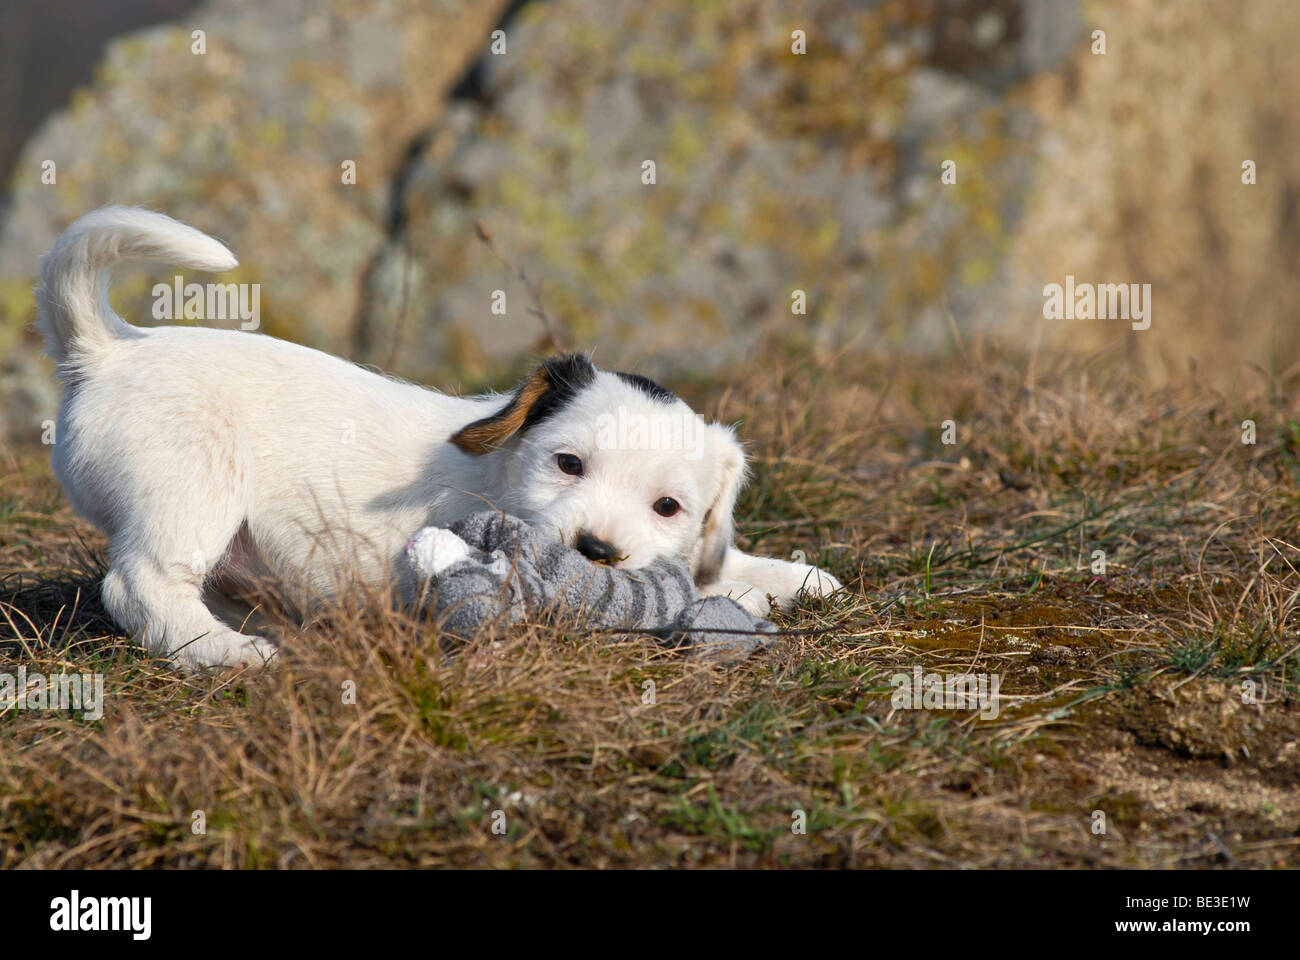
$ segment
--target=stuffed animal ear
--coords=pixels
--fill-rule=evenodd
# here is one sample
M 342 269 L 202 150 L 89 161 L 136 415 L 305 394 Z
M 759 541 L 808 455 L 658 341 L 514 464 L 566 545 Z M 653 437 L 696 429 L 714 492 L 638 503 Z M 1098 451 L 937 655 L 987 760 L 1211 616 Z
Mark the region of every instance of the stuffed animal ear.
M 711 456 L 716 466 L 714 495 L 710 506 L 703 519 L 700 545 L 694 572 L 697 584 L 704 585 L 718 580 L 733 539 L 733 513 L 736 500 L 746 480 L 746 464 L 743 450 L 732 429 L 715 423 L 708 427 L 711 437 Z
M 582 353 L 546 359 L 534 374 L 517 387 L 509 402 L 496 414 L 470 423 L 452 436 L 449 441 L 466 453 L 480 455 L 499 449 L 514 435 L 555 413 L 579 391 L 595 379 L 596 371 L 589 358 Z

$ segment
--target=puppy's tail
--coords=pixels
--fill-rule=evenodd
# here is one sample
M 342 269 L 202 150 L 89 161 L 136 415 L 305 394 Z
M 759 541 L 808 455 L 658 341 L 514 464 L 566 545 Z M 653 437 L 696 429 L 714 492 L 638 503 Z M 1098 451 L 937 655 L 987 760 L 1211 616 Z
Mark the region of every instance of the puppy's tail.
M 47 352 L 59 365 L 78 363 L 101 352 L 114 340 L 132 335 L 133 328 L 113 312 L 108 295 L 109 269 L 119 261 L 156 260 L 205 271 L 224 271 L 237 267 L 237 260 L 222 243 L 165 215 L 136 208 L 110 206 L 91 212 L 71 224 L 42 261 L 41 282 L 36 291 L 39 310 L 37 325 L 45 340 Z

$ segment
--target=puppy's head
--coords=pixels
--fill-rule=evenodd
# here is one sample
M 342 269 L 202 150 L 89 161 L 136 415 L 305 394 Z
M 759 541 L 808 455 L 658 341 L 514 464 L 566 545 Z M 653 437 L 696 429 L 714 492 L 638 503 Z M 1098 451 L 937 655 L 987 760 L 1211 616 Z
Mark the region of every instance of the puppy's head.
M 670 391 L 641 376 L 597 370 L 584 354 L 551 358 L 519 386 L 500 410 L 459 430 L 450 441 L 464 452 L 476 456 L 501 451 L 505 493 L 499 506 L 526 519 L 552 524 L 568 544 L 595 561 L 636 569 L 665 556 L 686 561 L 701 585 L 717 578 L 732 537 L 732 510 L 745 477 L 745 456 L 731 428 L 706 422 Z

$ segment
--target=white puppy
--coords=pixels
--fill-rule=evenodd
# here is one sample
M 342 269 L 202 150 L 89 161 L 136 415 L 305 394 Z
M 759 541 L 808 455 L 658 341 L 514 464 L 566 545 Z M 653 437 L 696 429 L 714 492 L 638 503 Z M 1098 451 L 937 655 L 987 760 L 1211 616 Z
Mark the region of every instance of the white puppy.
M 597 371 L 583 354 L 549 359 L 511 394 L 456 398 L 382 376 L 325 353 L 262 335 L 222 329 L 130 326 L 113 312 L 108 297 L 108 271 L 119 260 L 159 260 L 205 271 L 229 271 L 237 261 L 221 243 L 161 214 L 111 206 L 84 216 L 66 231 L 43 262 L 38 324 L 65 386 L 53 454 L 53 468 L 75 508 L 109 536 L 109 555 L 102 597 L 111 616 L 150 649 L 193 669 L 264 661 L 275 646 L 216 618 L 206 602 L 253 589 L 269 578 L 298 602 L 331 595 L 351 579 L 376 586 L 388 582 L 407 538 L 427 525 L 445 526 L 472 511 L 494 507 L 555 526 L 561 537 L 594 560 L 638 567 L 664 555 L 686 559 L 705 593 L 731 594 L 756 613 L 793 600 L 802 588 L 819 594 L 840 588 L 837 580 L 811 566 L 746 556 L 732 548 L 732 509 L 746 472 L 743 452 L 730 427 L 705 423 L 672 393 L 642 377 Z

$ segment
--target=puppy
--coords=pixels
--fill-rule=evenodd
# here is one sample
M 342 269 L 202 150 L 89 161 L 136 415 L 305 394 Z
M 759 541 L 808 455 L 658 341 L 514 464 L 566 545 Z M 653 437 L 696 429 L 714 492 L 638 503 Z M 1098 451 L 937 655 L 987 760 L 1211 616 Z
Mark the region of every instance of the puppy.
M 318 351 L 262 335 L 223 329 L 131 326 L 113 312 L 108 297 L 108 271 L 119 260 L 158 260 L 216 273 L 238 265 L 223 244 L 163 214 L 111 206 L 83 216 L 64 233 L 42 263 L 38 325 L 64 387 L 52 458 L 54 471 L 77 511 L 107 534 L 109 567 L 101 592 L 109 614 L 147 648 L 192 669 L 264 662 L 276 651 L 268 640 L 243 633 L 213 614 L 222 596 L 252 589 L 268 577 L 291 597 L 329 597 L 347 582 L 388 583 L 407 538 L 427 525 L 442 526 L 489 506 L 553 526 L 561 537 L 592 560 L 635 568 L 667 555 L 686 560 L 705 594 L 730 594 L 756 614 L 793 601 L 801 589 L 824 594 L 841 586 L 832 576 L 807 565 L 747 556 L 732 547 L 732 510 L 746 473 L 743 450 L 729 427 L 706 423 L 670 391 L 640 376 L 598 371 L 583 354 L 548 359 L 509 395 L 452 397 L 383 376 Z

